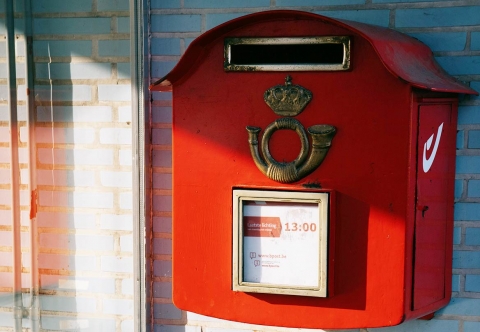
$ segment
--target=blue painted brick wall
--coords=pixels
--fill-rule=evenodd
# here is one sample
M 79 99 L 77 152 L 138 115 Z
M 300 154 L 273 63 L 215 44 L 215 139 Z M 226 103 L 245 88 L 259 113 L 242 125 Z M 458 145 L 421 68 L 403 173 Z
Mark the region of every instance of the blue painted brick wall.
M 480 322 L 474 322 L 466 321 L 464 324 L 464 332 L 475 332 L 480 331 Z
M 200 31 L 201 27 L 201 15 L 157 15 L 152 17 L 151 26 L 151 32 L 183 32 Z
M 324 11 L 326 10 L 318 11 L 314 11 L 316 14 L 323 15 L 338 19 L 342 19 L 356 21 L 369 24 L 373 24 L 385 27 L 388 27 L 390 18 L 390 10 L 370 10 L 366 9 L 364 10 L 348 10 Z
M 399 28 L 412 27 L 430 28 L 433 27 L 444 27 L 467 26 L 476 25 L 480 24 L 480 6 L 453 6 L 441 7 L 433 6 L 425 8 L 397 9 L 395 15 L 395 27 Z
M 461 75 L 480 74 L 480 56 L 464 56 L 460 57 L 456 56 L 438 56 L 437 59 L 440 65 L 452 75 Z
M 88 57 L 92 55 L 92 41 L 88 40 L 83 40 L 69 41 L 71 40 L 62 41 L 52 40 L 54 41 L 35 40 L 33 43 L 33 48 L 35 56 L 51 56 L 55 57 L 60 56 L 84 56 Z
M 181 55 L 181 45 L 180 47 L 181 42 L 180 38 L 166 38 L 162 39 L 158 38 L 151 41 L 150 50 L 150 54 L 155 55 Z
M 431 48 L 438 62 L 448 72 L 480 92 L 480 2 L 474 1 L 408 0 L 268 0 L 257 1 L 185 0 L 151 0 L 150 44 L 151 66 L 151 81 L 156 80 L 168 72 L 179 59 L 191 41 L 205 31 L 234 18 L 259 11 L 274 9 L 304 10 L 336 18 L 345 19 L 383 26 L 398 30 L 420 40 Z M 449 305 L 436 313 L 432 321 L 413 321 L 391 328 L 354 330 L 354 332 L 380 331 L 385 332 L 480 332 L 480 96 L 462 96 L 460 100 L 457 141 L 457 163 L 455 188 L 455 214 L 453 272 L 452 284 L 453 298 Z M 152 132 L 156 144 L 152 153 L 153 173 L 158 173 L 159 193 L 153 199 L 153 217 L 154 238 L 171 239 L 171 201 L 166 183 L 171 172 L 170 133 L 172 113 L 162 114 L 167 109 L 171 112 L 171 93 L 152 93 Z M 218 332 L 252 330 L 251 326 L 213 320 L 199 315 L 187 314 L 187 319 L 183 318 L 168 305 L 156 305 L 154 317 L 155 331 L 174 331 L 178 332 L 206 330 Z M 171 258 L 166 249 L 167 241 L 162 241 L 157 246 L 163 254 L 154 261 L 154 302 L 163 304 L 170 301 L 166 296 L 171 293 Z M 260 326 L 254 330 L 263 331 Z
M 206 17 L 206 28 L 207 30 L 215 27 L 216 26 L 233 19 L 237 18 L 246 14 L 248 13 L 244 12 L 242 13 L 214 13 L 205 15 Z
M 222 1 L 200 0 L 184 0 L 184 6 L 187 8 L 236 8 L 241 7 L 245 8 L 254 7 L 270 7 L 270 0 L 226 0 Z
M 312 6 L 317 6 L 338 5 L 347 5 L 360 4 L 364 4 L 364 0 L 326 0 L 322 1 L 314 0 L 276 0 L 276 5 L 280 7 L 285 6 L 293 7 Z
M 477 149 L 479 149 L 480 147 L 480 130 L 471 130 L 469 131 L 468 140 L 468 148 Z
M 120 11 L 129 11 L 129 0 L 96 0 L 97 2 L 97 10 L 100 11 L 113 11 L 111 10 Z
M 181 4 L 181 0 L 151 0 L 150 4 L 150 8 L 153 9 L 176 8 L 180 8 Z
M 127 40 L 98 40 L 98 50 L 99 56 L 118 56 L 129 57 L 130 53 L 130 41 L 126 39 Z
M 110 33 L 111 18 L 105 18 L 73 17 L 71 18 L 36 18 L 33 23 L 35 34 L 47 34 L 51 35 L 64 34 L 106 34 Z
M 43 13 L 66 12 L 90 12 L 92 9 L 92 4 L 93 0 L 70 1 L 58 0 L 49 0 L 45 1 L 32 1 L 32 11 L 35 13 Z
M 458 124 L 461 125 L 476 124 L 480 124 L 480 105 L 461 105 L 459 108 L 458 120 Z M 479 82 L 473 82 L 471 87 L 475 88 Z M 472 99 L 476 100 L 477 98 L 476 97 L 472 97 Z M 477 86 L 477 91 L 480 90 Z
M 471 35 L 471 49 L 474 50 L 480 50 L 480 32 L 472 32 Z
M 413 37 L 418 39 L 426 44 L 433 51 L 461 51 L 465 49 L 467 38 L 467 32 L 428 32 L 426 33 L 410 33 L 409 35 Z
M 480 246 L 480 227 L 467 227 L 465 231 L 465 244 L 468 245 L 473 245 Z

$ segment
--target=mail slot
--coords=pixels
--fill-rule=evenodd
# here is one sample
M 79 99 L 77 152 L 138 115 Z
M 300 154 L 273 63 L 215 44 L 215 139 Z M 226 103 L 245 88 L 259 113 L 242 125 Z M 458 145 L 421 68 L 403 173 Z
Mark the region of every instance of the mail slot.
M 430 50 L 417 40 L 390 29 L 294 11 L 271 11 L 252 14 L 231 21 L 210 30 L 192 42 L 175 68 L 167 76 L 152 84 L 151 91 L 173 91 L 173 302 L 181 309 L 228 320 L 265 325 L 308 328 L 356 328 L 390 326 L 431 314 L 449 302 L 451 289 L 454 173 L 458 94 L 477 94 L 473 90 L 449 76 L 437 65 Z

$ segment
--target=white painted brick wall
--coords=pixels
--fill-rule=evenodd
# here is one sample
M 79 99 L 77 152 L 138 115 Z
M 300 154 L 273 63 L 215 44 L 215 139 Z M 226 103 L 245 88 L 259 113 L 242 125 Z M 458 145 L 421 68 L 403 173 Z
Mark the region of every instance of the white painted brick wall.
M 90 187 L 95 185 L 95 172 L 87 170 L 58 170 L 54 169 L 50 170 L 45 170 L 41 169 L 37 171 L 37 184 L 44 186 L 62 186 L 71 187 L 75 186 L 80 187 Z
M 79 234 L 69 234 L 47 233 L 42 233 L 39 237 L 40 246 L 43 248 L 48 248 L 75 251 L 93 251 L 93 253 L 114 251 L 114 239 L 113 235 L 101 235 Z
M 125 166 L 131 166 L 132 164 L 132 150 L 128 149 L 123 149 L 119 151 L 119 161 L 120 165 Z
M 99 85 L 98 88 L 99 101 L 114 101 L 112 102 L 131 101 L 131 89 L 130 85 Z
M 104 171 L 100 172 L 100 178 L 102 186 L 107 187 L 131 188 L 132 186 L 132 179 L 131 172 L 115 172 Z
M 108 256 L 104 256 L 100 258 L 101 260 L 101 271 L 106 272 L 131 273 L 132 269 L 133 261 L 133 257 Z
M 132 120 L 132 115 L 131 108 L 129 107 L 122 106 L 118 107 L 118 121 L 121 122 L 126 122 L 128 125 Z
M 39 268 L 42 269 L 53 270 L 49 272 L 51 274 L 55 274 L 54 271 L 63 270 L 75 272 L 76 271 L 82 271 L 86 272 L 91 271 L 96 271 L 96 267 L 98 259 L 96 255 L 84 255 L 80 254 L 70 255 L 65 255 L 45 253 L 40 253 L 38 260 Z M 44 272 L 43 274 L 49 274 Z
M 129 18 L 129 0 L 95 0 L 77 1 L 47 0 L 32 1 L 34 37 L 35 116 L 36 120 L 35 137 L 37 146 L 36 173 L 38 188 L 38 211 L 37 215 L 41 293 L 42 330 L 59 331 L 78 329 L 89 331 L 133 331 L 133 228 L 132 205 L 132 153 Z M 13 326 L 11 303 L 3 301 L 3 292 L 12 290 L 12 264 L 10 198 L 10 169 L 5 48 L 5 29 L 1 23 L 0 33 L 0 331 Z M 26 273 L 22 275 L 23 287 L 29 287 L 29 250 L 28 207 L 30 196 L 27 190 L 28 169 L 27 162 L 28 151 L 24 79 L 18 79 L 18 113 L 19 123 L 21 183 L 23 265 Z M 24 77 L 24 46 L 22 38 L 18 42 L 18 78 Z M 0 6 L 0 20 L 4 21 L 4 6 Z M 22 24 L 18 19 L 17 26 L 21 32 Z
M 11 201 L 11 191 L 8 189 L 0 189 L 0 205 L 9 206 Z M 21 205 L 28 204 L 29 202 L 29 197 L 28 192 L 24 191 L 20 191 L 20 203 Z
M 89 166 L 96 166 L 113 165 L 113 150 L 101 149 L 76 149 L 66 148 L 62 149 L 54 148 L 39 148 L 37 151 L 39 164 L 50 165 Z
M 129 215 L 106 214 L 105 214 L 100 215 L 100 226 L 102 229 L 123 230 L 128 231 L 132 231 L 133 226 L 132 223 L 131 216 Z
M 53 108 L 45 106 L 39 106 L 37 109 L 37 121 L 42 122 L 52 122 L 52 118 L 56 122 L 62 122 L 81 123 L 81 122 L 98 124 L 102 122 L 109 123 L 113 120 L 112 106 L 54 106 Z
M 95 130 L 92 128 L 58 128 L 38 127 L 35 134 L 37 144 L 38 143 L 63 144 L 92 144 L 95 140 Z M 26 128 L 22 128 L 20 138 L 21 142 L 27 142 L 27 132 Z
M 95 213 L 91 212 L 68 212 L 42 211 L 37 213 L 37 218 L 38 226 L 40 227 L 56 229 L 56 228 L 69 230 L 70 229 L 94 229 L 96 226 L 96 221 L 97 217 Z
M 10 151 L 8 147 L 0 147 L 0 163 L 4 164 L 9 165 L 10 161 Z M 28 158 L 28 152 L 27 148 L 19 148 L 18 150 L 19 158 L 19 162 L 22 163 L 26 163 Z
M 117 299 L 104 299 L 102 302 L 103 308 L 103 312 L 107 314 L 117 314 L 130 315 L 133 310 L 133 303 L 131 300 Z
M 115 145 L 126 144 L 131 145 L 132 132 L 130 128 L 105 128 L 100 130 L 100 143 L 103 144 L 117 144 Z
M 36 100 L 43 101 L 47 101 L 51 100 L 57 102 L 90 102 L 92 99 L 92 86 L 84 84 L 80 84 L 78 85 L 57 85 L 53 86 L 45 85 L 35 85 L 35 96 Z M 24 87 L 19 95 L 19 99 L 25 100 L 25 97 L 21 98 L 24 90 Z
M 72 192 L 50 191 L 39 191 L 39 205 L 47 207 L 61 207 L 88 208 L 109 209 L 113 208 L 114 202 L 113 193 L 91 192 Z
M 134 288 L 133 286 L 134 284 L 132 279 L 122 279 L 121 282 L 121 286 L 122 294 L 131 295 L 135 294 L 134 293 Z

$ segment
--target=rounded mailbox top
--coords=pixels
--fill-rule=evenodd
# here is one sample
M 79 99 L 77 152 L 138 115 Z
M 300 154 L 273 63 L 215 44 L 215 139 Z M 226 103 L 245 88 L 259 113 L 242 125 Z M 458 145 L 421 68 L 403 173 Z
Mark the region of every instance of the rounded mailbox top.
M 280 21 L 288 19 L 295 20 L 317 20 L 341 27 L 348 30 L 369 42 L 385 67 L 392 75 L 406 82 L 416 88 L 439 92 L 449 93 L 478 94 L 477 92 L 448 74 L 436 62 L 431 51 L 426 45 L 415 39 L 392 29 L 356 22 L 344 20 L 337 20 L 311 13 L 297 11 L 278 10 L 255 13 L 229 21 L 206 32 L 192 42 L 176 66 L 164 77 L 153 83 L 149 89 L 153 91 L 171 91 L 173 86 L 184 78 L 197 61 L 205 57 L 210 47 L 220 37 L 227 37 L 230 32 L 248 25 L 252 27 L 267 21 Z

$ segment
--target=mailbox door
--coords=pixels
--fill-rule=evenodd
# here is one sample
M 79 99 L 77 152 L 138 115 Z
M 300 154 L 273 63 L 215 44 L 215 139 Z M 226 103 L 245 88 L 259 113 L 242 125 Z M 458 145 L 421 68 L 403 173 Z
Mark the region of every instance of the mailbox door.
M 412 310 L 417 310 L 442 300 L 448 300 L 450 293 L 451 263 L 451 246 L 453 215 L 453 197 L 456 123 L 456 115 L 452 104 L 419 105 L 419 118 L 417 156 L 417 175 L 414 250 L 413 297 Z
M 451 285 L 451 266 L 456 104 L 453 93 L 475 93 L 441 71 L 427 47 L 392 30 L 353 22 L 338 21 L 308 13 L 288 11 L 272 11 L 245 16 L 210 30 L 191 44 L 174 70 L 154 85 L 161 91 L 173 91 L 173 301 L 178 308 L 214 317 L 255 324 L 302 328 L 356 328 L 389 326 L 430 313 L 448 302 Z M 335 192 L 335 204 L 331 204 L 329 222 L 334 224 L 327 235 L 329 249 L 335 248 L 335 257 L 329 250 L 328 281 L 335 289 L 324 297 L 234 291 L 232 273 L 238 251 L 233 244 L 233 191 L 241 188 L 251 190 L 275 190 L 287 192 L 304 192 L 312 188 Z M 280 183 L 264 174 L 256 137 L 248 138 L 260 129 L 272 133 L 273 124 L 282 124 L 271 140 L 267 139 L 268 149 L 262 146 L 277 161 L 305 160 L 300 150 L 307 143 L 297 123 L 291 128 L 284 124 L 265 102 L 265 93 L 284 82 L 302 86 L 314 95 L 306 109 L 294 117 L 304 128 L 317 128 L 330 124 L 338 130 L 327 156 L 316 170 L 293 182 Z M 333 39 L 348 37 L 351 42 L 349 71 L 312 71 L 302 66 L 279 71 L 258 71 L 258 65 L 243 71 L 224 71 L 232 64 L 249 65 L 257 62 L 235 58 L 226 46 L 233 40 L 245 37 L 263 39 L 322 37 Z M 260 56 L 262 65 L 285 63 L 280 61 L 266 61 Z M 308 59 L 301 57 L 291 63 L 309 63 Z M 293 104 L 296 94 L 285 94 Z M 163 204 L 157 195 L 152 204 Z M 271 53 L 279 54 L 278 48 L 269 48 Z M 334 56 L 323 64 L 339 60 Z M 442 123 L 442 134 L 437 134 Z
M 197 62 L 186 80 L 176 86 L 173 92 L 173 163 L 174 167 L 173 184 L 173 302 L 181 309 L 219 318 L 256 324 L 312 328 L 350 328 L 399 324 L 404 318 L 405 217 L 407 213 L 407 175 L 410 135 L 411 87 L 392 76 L 378 59 L 374 50 L 365 40 L 340 28 L 310 20 L 286 20 L 281 22 L 271 21 L 237 30 L 227 37 L 258 36 L 289 36 L 306 36 L 315 31 L 327 36 L 350 35 L 354 48 L 351 52 L 352 71 L 340 72 L 224 72 L 223 67 L 224 38 L 218 38 L 203 62 Z M 328 233 L 328 245 L 334 245 L 335 257 L 328 267 L 334 289 L 326 298 L 303 296 L 232 291 L 232 190 L 238 188 L 260 190 L 305 191 L 311 184 L 335 191 L 335 234 Z M 318 169 L 297 183 L 281 184 L 270 179 L 259 171 L 251 155 L 246 126 L 265 128 L 278 118 L 264 101 L 264 93 L 273 86 L 283 84 L 288 73 L 294 82 L 310 90 L 314 96 L 304 111 L 295 118 L 306 128 L 318 124 L 332 124 L 338 130 L 327 156 Z M 295 158 L 299 154 L 300 144 L 298 137 L 284 137 L 290 132 L 283 130 L 275 133 L 269 143 L 275 160 Z
M 394 325 L 437 309 L 448 295 L 449 281 L 441 276 L 443 270 L 448 275 L 451 254 L 443 250 L 451 237 L 446 229 L 451 226 L 452 198 L 446 193 L 453 188 L 453 165 L 449 164 L 451 182 L 444 184 L 442 178 L 431 177 L 444 159 L 454 159 L 454 155 L 443 156 L 443 143 L 455 141 L 454 113 L 443 93 L 437 101 L 422 100 L 417 108 L 417 93 L 400 74 L 394 76 L 365 35 L 331 23 L 327 20 L 299 19 L 294 16 L 277 20 L 270 18 L 240 26 L 237 20 L 229 31 L 219 30 L 196 43 L 201 56 L 197 59 L 190 50 L 182 63 L 193 61 L 180 78 L 179 71 L 170 78 L 176 83 L 173 93 L 173 218 L 173 302 L 181 309 L 219 318 L 256 324 L 311 328 L 356 328 Z M 233 191 L 238 189 L 301 192 L 312 187 L 335 191 L 335 234 L 328 233 L 328 245 L 334 245 L 335 258 L 326 266 L 335 291 L 321 297 L 250 292 L 233 289 L 232 270 L 238 253 L 233 244 Z M 259 170 L 258 139 L 250 139 L 250 130 L 261 128 L 262 142 L 267 128 L 270 135 L 279 117 L 265 101 L 265 93 L 284 83 L 302 86 L 314 96 L 303 111 L 292 118 L 306 128 L 329 124 L 338 129 L 326 157 L 317 169 L 300 180 L 285 184 L 270 178 Z M 262 37 L 349 36 L 351 43 L 349 71 L 224 71 L 225 39 Z M 267 141 L 273 159 L 290 162 L 296 157 L 302 161 L 301 145 L 307 146 L 297 133 L 283 126 Z M 422 146 L 428 142 L 426 165 L 432 160 L 425 178 L 419 165 L 419 177 L 415 176 L 417 155 L 416 146 Z M 417 240 L 413 242 L 416 196 L 418 190 L 418 206 L 433 206 L 421 216 L 439 224 L 431 227 L 417 216 Z M 435 190 L 422 181 L 437 181 L 446 200 L 439 199 L 440 211 L 435 213 Z M 437 147 L 435 137 L 440 124 L 432 120 L 441 117 L 444 131 Z M 390 58 L 392 44 L 381 42 Z M 393 32 L 382 31 L 382 42 Z M 432 77 L 419 70 L 418 76 Z M 420 111 L 421 129 L 416 120 Z M 438 220 L 434 213 L 446 214 Z M 425 263 L 434 265 L 425 270 Z M 431 239 L 431 232 L 439 233 Z

